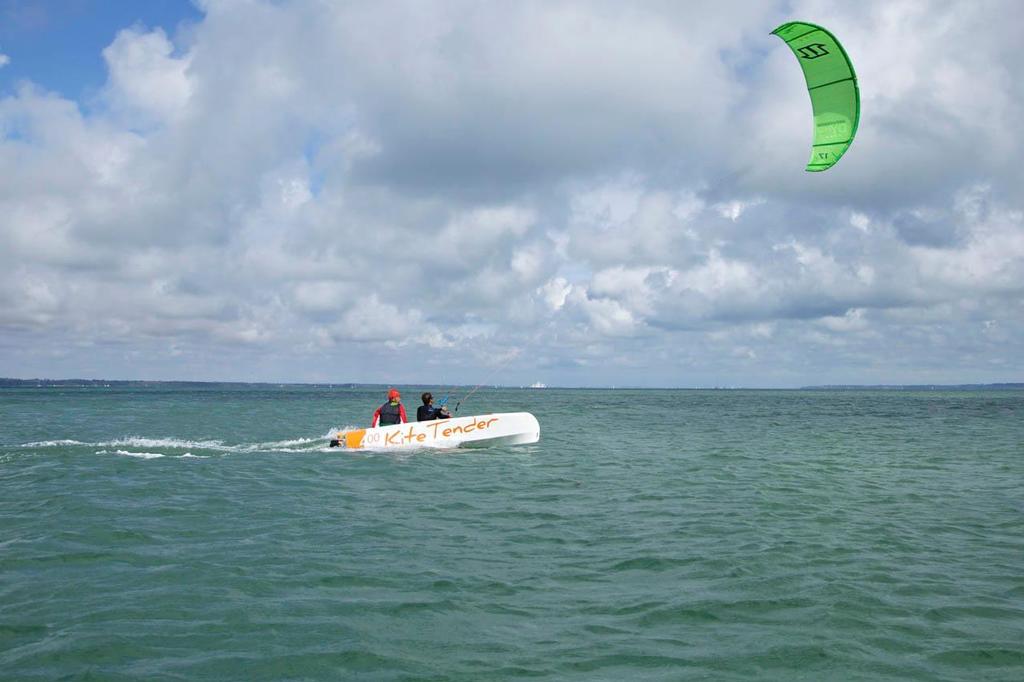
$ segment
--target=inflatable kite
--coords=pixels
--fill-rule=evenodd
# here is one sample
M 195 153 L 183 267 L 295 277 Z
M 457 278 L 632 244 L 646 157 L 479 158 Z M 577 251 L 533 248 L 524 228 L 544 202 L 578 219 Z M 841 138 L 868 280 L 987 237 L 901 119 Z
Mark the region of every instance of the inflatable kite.
M 860 111 L 860 98 L 855 72 L 847 54 L 836 38 L 825 28 L 805 22 L 787 22 L 771 32 L 784 40 L 799 60 L 811 99 L 814 119 L 814 133 L 812 151 L 806 170 L 810 172 L 824 171 L 836 164 L 851 145 L 857 130 Z

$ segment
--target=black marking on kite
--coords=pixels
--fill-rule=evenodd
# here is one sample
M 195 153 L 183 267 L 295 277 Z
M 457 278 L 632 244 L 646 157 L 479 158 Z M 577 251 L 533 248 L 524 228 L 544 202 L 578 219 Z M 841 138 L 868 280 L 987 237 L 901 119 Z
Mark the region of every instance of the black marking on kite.
M 812 30 L 790 39 L 783 39 L 787 44 L 798 39 L 811 34 L 818 31 L 823 31 L 823 29 L 819 28 L 812 29 Z
M 795 50 L 799 57 L 804 59 L 811 60 L 826 56 L 831 54 L 827 48 L 827 46 L 822 43 L 812 43 L 799 48 Z
M 844 78 L 814 86 L 808 88 L 808 92 L 809 91 L 848 81 L 855 81 L 855 77 L 851 76 L 850 77 Z

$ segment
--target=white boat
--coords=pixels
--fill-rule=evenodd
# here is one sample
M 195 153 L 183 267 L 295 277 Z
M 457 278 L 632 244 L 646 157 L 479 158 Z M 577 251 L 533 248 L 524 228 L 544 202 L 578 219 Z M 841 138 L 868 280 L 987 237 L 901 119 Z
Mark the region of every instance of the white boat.
M 516 413 L 498 413 L 392 425 L 381 427 L 349 430 L 338 433 L 336 439 L 331 441 L 331 446 L 341 446 L 351 449 L 374 450 L 385 450 L 407 448 L 465 448 L 536 443 L 539 439 L 540 429 L 537 419 L 531 413 L 520 412 Z

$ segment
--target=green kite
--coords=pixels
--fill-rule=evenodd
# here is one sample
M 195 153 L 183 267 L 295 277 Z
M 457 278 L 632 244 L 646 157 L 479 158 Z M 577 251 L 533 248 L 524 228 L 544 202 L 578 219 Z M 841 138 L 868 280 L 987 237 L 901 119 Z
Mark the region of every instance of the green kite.
M 812 152 L 806 170 L 810 172 L 824 171 L 836 164 L 852 143 L 857 130 L 860 112 L 860 99 L 856 76 L 848 56 L 836 38 L 825 28 L 805 22 L 787 22 L 771 32 L 786 42 L 798 59 L 804 74 L 812 105 L 815 125 Z

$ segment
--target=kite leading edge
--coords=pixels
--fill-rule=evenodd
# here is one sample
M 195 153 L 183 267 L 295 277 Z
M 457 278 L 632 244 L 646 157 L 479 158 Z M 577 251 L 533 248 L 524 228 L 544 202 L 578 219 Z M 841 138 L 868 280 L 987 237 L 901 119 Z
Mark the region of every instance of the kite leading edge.
M 814 135 L 811 156 L 806 169 L 810 172 L 824 171 L 836 164 L 852 143 L 858 127 L 860 110 L 860 98 L 855 72 L 847 54 L 835 37 L 825 28 L 805 22 L 786 22 L 771 32 L 786 42 L 798 59 L 804 74 L 812 105 L 814 120 Z

